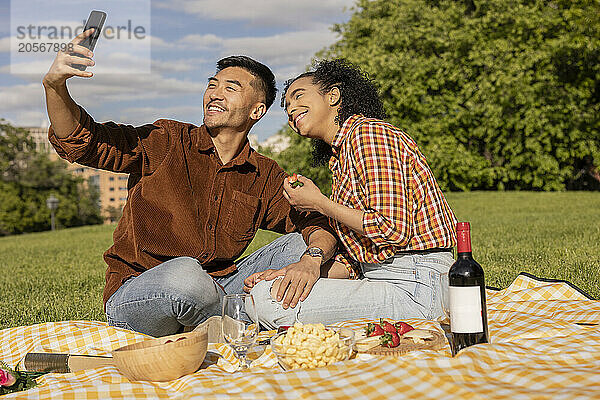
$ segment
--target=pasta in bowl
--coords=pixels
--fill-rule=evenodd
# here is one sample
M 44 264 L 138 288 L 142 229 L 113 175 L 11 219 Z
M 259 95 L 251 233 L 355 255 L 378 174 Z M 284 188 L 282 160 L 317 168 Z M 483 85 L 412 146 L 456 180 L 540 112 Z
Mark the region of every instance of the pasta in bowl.
M 278 334 L 271 338 L 271 344 L 272 352 L 277 356 L 279 363 L 284 370 L 303 368 L 312 368 L 323 367 L 339 361 L 347 360 L 353 352 L 354 342 L 354 331 L 348 328 L 328 326 L 321 324 L 304 324 L 297 322 L 286 331 Z

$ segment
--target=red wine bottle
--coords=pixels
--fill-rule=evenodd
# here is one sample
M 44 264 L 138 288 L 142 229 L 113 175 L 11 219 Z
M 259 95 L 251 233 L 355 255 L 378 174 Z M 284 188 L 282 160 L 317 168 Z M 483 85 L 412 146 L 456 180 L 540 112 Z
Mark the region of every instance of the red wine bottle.
M 472 257 L 470 233 L 470 223 L 461 221 L 457 226 L 457 260 L 451 267 L 449 271 L 449 294 L 450 326 L 453 338 L 453 354 L 457 354 L 462 349 L 472 345 L 488 342 L 488 332 L 484 275 L 483 269 Z

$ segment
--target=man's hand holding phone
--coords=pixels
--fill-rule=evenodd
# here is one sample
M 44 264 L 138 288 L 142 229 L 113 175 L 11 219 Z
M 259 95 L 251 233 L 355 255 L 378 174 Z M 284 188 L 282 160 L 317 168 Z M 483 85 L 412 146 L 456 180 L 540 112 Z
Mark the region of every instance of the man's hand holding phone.
M 80 44 L 89 36 L 93 34 L 95 29 L 91 28 L 83 32 L 77 36 L 69 43 L 68 52 L 59 51 L 52 65 L 43 80 L 44 85 L 52 87 L 57 87 L 64 84 L 66 80 L 73 76 L 77 76 L 89 78 L 93 76 L 93 73 L 89 71 L 83 71 L 74 67 L 74 65 L 79 65 L 92 66 L 96 63 L 92 60 L 93 52 Z

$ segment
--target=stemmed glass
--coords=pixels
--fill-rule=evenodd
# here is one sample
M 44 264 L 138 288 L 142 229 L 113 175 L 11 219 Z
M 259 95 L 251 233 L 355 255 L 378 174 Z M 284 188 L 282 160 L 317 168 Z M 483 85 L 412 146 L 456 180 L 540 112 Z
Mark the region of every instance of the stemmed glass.
M 222 326 L 223 336 L 226 342 L 232 347 L 240 361 L 240 365 L 239 369 L 246 369 L 250 367 L 246 356 L 249 348 L 256 342 L 258 335 L 259 329 L 257 313 L 253 297 L 249 294 L 231 294 L 225 296 L 223 300 L 222 313 Z

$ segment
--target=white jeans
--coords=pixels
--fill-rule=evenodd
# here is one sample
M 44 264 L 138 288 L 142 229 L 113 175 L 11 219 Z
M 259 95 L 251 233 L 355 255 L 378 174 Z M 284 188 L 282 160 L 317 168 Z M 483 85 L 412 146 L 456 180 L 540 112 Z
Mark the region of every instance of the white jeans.
M 442 305 L 447 297 L 448 283 L 448 271 L 454 260 L 451 252 L 434 252 L 426 254 L 411 254 L 393 257 L 380 264 L 361 264 L 365 279 L 358 280 L 332 279 L 321 278 L 315 284 L 306 300 L 297 304 L 294 308 L 283 309 L 282 303 L 273 299 L 270 292 L 273 281 L 261 281 L 251 291 L 256 303 L 261 325 L 269 329 L 274 329 L 281 325 L 289 325 L 297 321 L 305 323 L 320 323 L 328 324 L 360 318 L 374 319 L 387 317 L 396 320 L 407 318 L 435 319 L 443 315 Z

